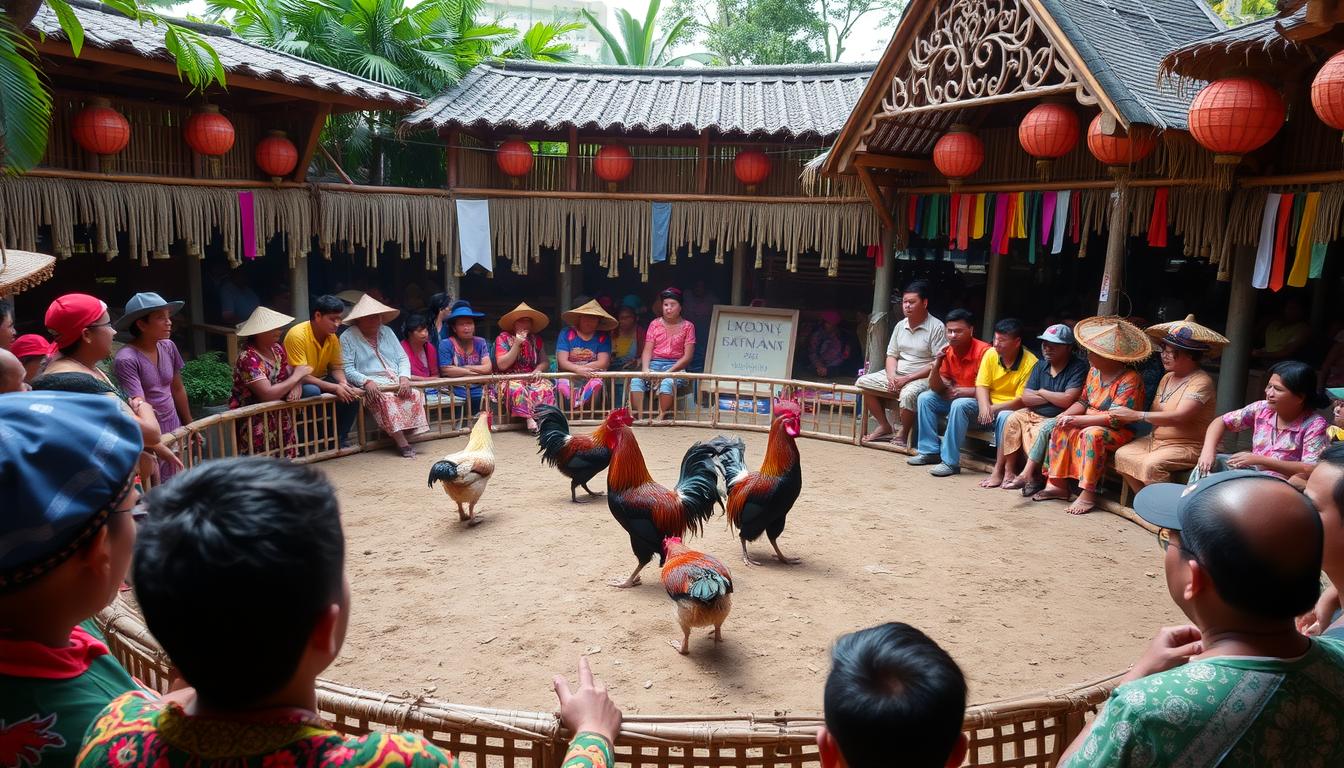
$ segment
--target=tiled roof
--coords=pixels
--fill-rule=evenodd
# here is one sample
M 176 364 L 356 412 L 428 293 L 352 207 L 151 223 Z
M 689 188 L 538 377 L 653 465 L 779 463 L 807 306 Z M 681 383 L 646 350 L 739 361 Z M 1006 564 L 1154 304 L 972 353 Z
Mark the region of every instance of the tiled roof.
M 754 67 L 658 68 L 602 67 L 508 62 L 478 65 L 458 84 L 406 119 L 406 127 L 523 131 L 559 131 L 574 127 L 584 130 L 654 134 L 698 132 L 711 128 L 721 134 L 747 138 L 828 139 L 838 133 L 873 70 L 873 64 L 839 64 Z
M 205 35 L 218 56 L 227 74 L 244 76 L 318 90 L 376 103 L 385 108 L 413 109 L 424 102 L 416 95 L 304 59 L 286 54 L 239 38 L 223 27 L 187 22 L 180 22 Z M 144 58 L 171 61 L 172 57 L 164 46 L 164 31 L 149 24 L 142 26 L 111 9 L 91 0 L 69 0 L 85 32 L 84 46 L 136 55 Z M 47 4 L 42 4 L 32 23 L 34 28 L 49 38 L 66 39 L 55 14 Z

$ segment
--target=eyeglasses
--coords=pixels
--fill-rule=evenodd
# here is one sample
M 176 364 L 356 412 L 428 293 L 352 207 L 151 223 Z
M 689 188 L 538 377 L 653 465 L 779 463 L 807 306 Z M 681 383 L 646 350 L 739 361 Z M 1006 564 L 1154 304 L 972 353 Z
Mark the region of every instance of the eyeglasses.
M 110 320 L 109 322 L 97 323 L 91 324 L 85 327 L 89 329 L 104 327 L 110 327 L 114 325 Z

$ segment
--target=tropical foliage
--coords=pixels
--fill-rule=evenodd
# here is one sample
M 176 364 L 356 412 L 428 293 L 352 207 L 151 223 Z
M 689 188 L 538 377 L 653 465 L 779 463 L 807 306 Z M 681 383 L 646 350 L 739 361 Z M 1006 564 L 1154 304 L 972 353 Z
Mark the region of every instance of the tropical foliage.
M 1223 20 L 1234 26 L 1269 17 L 1277 13 L 1276 0 L 1211 0 L 1211 7 Z
M 674 0 L 673 15 L 690 17 L 685 36 L 695 40 L 709 50 L 719 64 L 800 64 L 839 61 L 846 51 L 849 39 L 861 26 L 893 28 L 907 0 L 708 0 Z
M 604 40 L 603 58 L 611 63 L 625 66 L 642 67 L 680 66 L 688 61 L 698 61 L 702 63 L 715 63 L 715 57 L 710 54 L 698 53 L 669 57 L 669 49 L 688 33 L 691 20 L 687 15 L 675 15 L 664 35 L 659 35 L 656 31 L 661 0 L 650 0 L 642 23 L 624 9 L 616 10 L 617 26 L 615 31 L 610 30 L 586 8 L 581 13 Z

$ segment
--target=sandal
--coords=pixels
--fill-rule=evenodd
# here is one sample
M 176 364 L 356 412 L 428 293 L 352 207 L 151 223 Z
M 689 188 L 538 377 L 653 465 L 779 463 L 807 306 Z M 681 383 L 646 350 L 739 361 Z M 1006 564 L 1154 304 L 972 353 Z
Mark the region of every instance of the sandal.
M 408 445 L 399 449 L 401 457 L 409 459 L 415 458 L 418 454 L 414 448 Z
M 1022 495 L 1025 497 L 1031 498 L 1045 489 L 1046 483 L 1039 481 L 1032 481 L 1024 484 L 1021 488 Z

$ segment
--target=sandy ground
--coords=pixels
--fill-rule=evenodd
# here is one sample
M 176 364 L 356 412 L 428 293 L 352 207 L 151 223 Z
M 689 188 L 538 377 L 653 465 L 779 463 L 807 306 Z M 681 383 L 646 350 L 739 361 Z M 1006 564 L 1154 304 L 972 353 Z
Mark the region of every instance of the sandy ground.
M 1013 492 L 980 490 L 976 472 L 941 480 L 905 465 L 904 456 L 812 440 L 801 441 L 805 485 L 780 542 L 786 554 L 804 558 L 800 566 L 743 566 L 737 541 L 720 514 L 691 545 L 722 558 L 733 572 L 736 599 L 719 647 L 697 630 L 686 658 L 668 644 L 681 636 L 654 562 L 645 572 L 642 587 L 616 591 L 604 581 L 627 576 L 635 562 L 625 535 L 608 511 L 604 497 L 578 506 L 569 501 L 568 480 L 538 463 L 533 440 L 521 432 L 495 434 L 497 471 L 479 508 L 486 520 L 471 530 L 460 524 L 444 492 L 425 488 L 430 463 L 465 446 L 465 437 L 419 444 L 423 456 L 412 462 L 385 451 L 321 464 L 339 488 L 346 527 L 354 610 L 346 651 L 328 675 L 350 685 L 484 706 L 554 710 L 550 681 L 557 671 L 572 676 L 578 655 L 585 654 L 626 709 L 646 713 L 819 711 L 831 641 L 843 632 L 895 619 L 916 625 L 949 649 L 968 675 L 971 702 L 981 702 L 1090 681 L 1128 666 L 1158 627 L 1180 618 L 1165 592 L 1159 551 L 1152 535 L 1106 512 L 1072 519 L 1059 502 L 1031 503 Z M 714 433 L 692 428 L 640 427 L 636 432 L 655 480 L 672 486 L 685 447 Z M 745 432 L 750 466 L 759 465 L 766 436 Z M 762 559 L 770 552 L 764 537 L 752 549 Z

